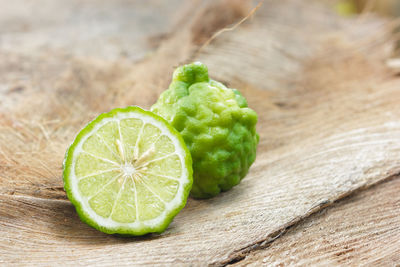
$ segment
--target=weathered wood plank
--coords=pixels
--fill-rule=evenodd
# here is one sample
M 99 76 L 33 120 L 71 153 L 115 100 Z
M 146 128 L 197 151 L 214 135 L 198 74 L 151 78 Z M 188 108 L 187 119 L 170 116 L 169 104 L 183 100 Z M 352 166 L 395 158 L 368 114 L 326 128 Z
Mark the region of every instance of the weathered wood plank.
M 59 55 L 101 58 L 105 60 L 116 60 L 127 59 L 135 61 L 142 58 L 152 47 L 148 42 L 147 38 L 158 35 L 167 33 L 175 23 L 174 11 L 182 4 L 182 0 L 173 0 L 168 2 L 157 0 L 152 0 L 143 2 L 138 0 L 130 1 L 117 0 L 112 2 L 102 0 L 98 1 L 87 1 L 83 3 L 77 0 L 56 2 L 45 0 L 40 0 L 33 3 L 23 0 L 9 2 L 5 0 L 0 0 L 0 33 L 2 37 L 2 43 L 1 50 L 36 57 L 52 53 Z M 158 12 L 157 16 L 153 13 L 161 10 L 164 12 Z M 34 17 L 31 12 L 35 12 Z
M 274 234 L 325 206 L 359 188 L 376 183 L 400 170 L 400 111 L 397 107 L 400 98 L 399 79 L 387 76 L 384 61 L 391 43 L 387 38 L 384 24 L 378 20 L 350 21 L 339 18 L 325 10 L 305 5 L 300 1 L 267 1 L 252 19 L 235 30 L 221 35 L 196 57 L 209 65 L 212 76 L 240 89 L 246 96 L 250 105 L 260 114 L 258 128 L 261 138 L 257 159 L 249 174 L 240 185 L 230 191 L 210 200 L 191 200 L 164 234 L 135 238 L 108 236 L 92 229 L 80 222 L 62 190 L 61 163 L 65 149 L 79 128 L 96 114 L 116 106 L 135 104 L 149 107 L 168 83 L 173 66 L 188 60 L 193 55 L 199 30 L 193 26 L 204 22 L 204 10 L 218 15 L 221 10 L 230 7 L 220 3 L 209 8 L 209 2 L 189 4 L 181 9 L 180 23 L 151 56 L 132 66 L 123 61 L 104 59 L 101 54 L 95 54 L 95 59 L 77 54 L 51 79 L 44 76 L 27 78 L 26 87 L 7 107 L 7 112 L 0 113 L 1 126 L 0 155 L 0 213 L 1 247 L 0 262 L 5 263 L 55 265 L 95 264 L 100 265 L 186 264 L 199 265 L 210 264 L 221 265 L 236 259 L 247 249 L 270 239 Z M 51 69 L 51 62 L 45 61 L 45 69 Z M 55 58 L 57 64 L 64 58 Z
M 30 97 L 32 106 L 41 93 L 50 93 L 63 85 L 63 94 L 57 97 L 65 97 L 78 86 L 92 86 L 96 79 L 104 75 L 102 82 L 114 80 L 110 76 L 112 68 L 103 71 L 105 66 L 113 65 L 115 75 L 124 71 L 130 64 L 142 60 L 156 49 L 162 40 L 174 26 L 179 18 L 176 14 L 183 4 L 181 0 L 163 1 L 158 0 L 142 1 L 130 1 L 118 0 L 111 3 L 107 1 L 56 1 L 40 0 L 33 3 L 25 0 L 10 1 L 0 0 L 0 34 L 1 38 L 0 53 L 0 94 L 5 95 L 0 98 L 0 110 L 16 110 L 15 104 L 26 104 L 23 98 Z M 108 84 L 108 90 L 113 87 Z M 89 84 L 85 83 L 90 80 Z
M 400 262 L 400 177 L 396 176 L 389 180 L 340 201 L 325 210 L 309 217 L 303 222 L 291 229 L 283 236 L 264 249 L 251 253 L 242 261 L 233 266 L 286 266 L 290 265 L 303 266 L 325 266 L 329 265 L 354 266 L 394 266 Z

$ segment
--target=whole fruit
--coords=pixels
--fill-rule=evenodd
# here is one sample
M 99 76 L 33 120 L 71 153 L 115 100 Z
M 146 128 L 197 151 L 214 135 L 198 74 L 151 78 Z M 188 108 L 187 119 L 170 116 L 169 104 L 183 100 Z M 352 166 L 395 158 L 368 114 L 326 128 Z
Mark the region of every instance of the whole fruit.
M 222 191 L 226 191 L 240 183 L 247 173 L 256 156 L 256 147 L 260 138 L 256 132 L 257 113 L 249 108 L 246 100 L 238 90 L 230 89 L 216 81 L 209 79 L 207 66 L 199 62 L 190 64 L 178 67 L 173 74 L 173 79 L 168 89 L 161 94 L 157 102 L 153 105 L 151 110 L 171 123 L 181 134 L 192 155 L 193 165 L 193 184 L 191 195 L 197 198 L 208 198 L 216 195 Z

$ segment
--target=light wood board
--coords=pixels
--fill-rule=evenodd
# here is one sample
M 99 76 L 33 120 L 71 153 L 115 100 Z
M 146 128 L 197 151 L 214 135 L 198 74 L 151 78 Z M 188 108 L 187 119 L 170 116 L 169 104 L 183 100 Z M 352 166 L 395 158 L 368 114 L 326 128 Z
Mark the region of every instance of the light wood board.
M 202 1 L 174 2 L 167 8 L 162 1 L 151 1 L 147 8 L 161 14 L 154 29 L 149 22 L 149 35 L 136 33 L 134 38 L 128 37 L 136 24 L 146 25 L 143 21 L 151 20 L 152 12 L 140 19 L 125 10 L 135 10 L 136 1 L 129 5 L 124 1 L 102 2 L 59 1 L 42 3 L 48 10 L 41 15 L 50 26 L 59 7 L 71 11 L 59 25 L 64 28 L 77 15 L 83 22 L 70 26 L 71 35 L 60 33 L 57 28 L 49 30 L 43 25 L 34 31 L 34 21 L 29 12 L 10 16 L 14 20 L 26 19 L 28 27 L 21 32 L 14 29 L 5 40 L 0 52 L 2 91 L 0 117 L 0 263 L 26 265 L 158 265 L 223 265 L 241 260 L 255 249 L 277 238 L 283 230 L 356 190 L 382 181 L 400 171 L 400 80 L 386 68 L 385 61 L 390 55 L 393 43 L 390 38 L 390 24 L 381 19 L 366 16 L 350 19 L 340 18 L 329 10 L 296 0 L 266 1 L 253 17 L 232 31 L 224 32 L 198 53 L 199 40 L 207 39 L 215 31 L 241 18 L 255 3 Z M 258 129 L 260 138 L 256 162 L 240 185 L 210 200 L 190 200 L 164 234 L 133 238 L 109 236 L 92 229 L 80 221 L 62 189 L 61 165 L 65 150 L 78 130 L 97 114 L 118 106 L 137 105 L 148 108 L 168 85 L 173 67 L 192 60 L 200 60 L 207 64 L 212 77 L 242 91 L 259 115 Z M 136 49 L 142 54 L 136 59 L 129 47 L 138 42 L 148 43 Z M 20 11 L 25 1 L 16 2 L 15 10 Z M 21 39 L 26 45 L 12 45 Z M 38 40 L 44 41 L 41 45 L 29 44 Z M 223 13 L 225 20 L 214 19 Z M 88 26 L 93 21 L 102 27 Z M 49 36 L 57 37 L 53 44 Z
M 238 262 L 236 266 L 286 266 L 290 265 L 309 266 L 334 266 L 338 265 L 345 266 L 396 266 L 400 261 L 399 249 L 400 245 L 400 176 L 395 176 L 390 180 L 361 192 L 359 192 L 308 218 L 304 222 L 289 230 L 287 234 L 278 239 L 268 247 L 250 254 L 242 261 Z

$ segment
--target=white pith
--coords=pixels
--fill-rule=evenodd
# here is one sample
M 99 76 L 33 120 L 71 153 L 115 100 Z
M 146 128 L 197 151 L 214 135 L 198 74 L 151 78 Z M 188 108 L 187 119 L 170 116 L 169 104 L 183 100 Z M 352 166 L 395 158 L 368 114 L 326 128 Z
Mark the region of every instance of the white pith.
M 126 163 L 123 165 L 121 165 L 121 169 L 124 175 L 124 176 L 128 176 L 128 177 L 134 174 L 136 170 L 136 168 L 130 163 Z
M 156 227 L 164 224 L 165 220 L 169 213 L 179 207 L 185 200 L 185 193 L 184 189 L 189 182 L 188 172 L 185 166 L 186 151 L 181 146 L 181 144 L 177 137 L 173 134 L 170 131 L 164 124 L 150 116 L 137 112 L 121 112 L 110 118 L 105 118 L 96 124 L 92 130 L 84 135 L 76 145 L 72 155 L 68 155 L 73 158 L 68 176 L 71 192 L 76 201 L 80 203 L 83 210 L 88 216 L 100 226 L 110 229 L 126 228 L 140 231 L 143 227 L 150 228 L 156 228 Z M 134 118 L 142 120 L 144 126 L 147 123 L 157 127 L 161 131 L 160 136 L 165 135 L 170 138 L 175 148 L 174 154 L 178 156 L 180 160 L 182 168 L 182 173 L 180 177 L 175 177 L 179 182 L 179 186 L 176 195 L 171 201 L 167 202 L 160 199 L 164 203 L 165 207 L 164 211 L 157 217 L 151 220 L 139 221 L 137 218 L 135 222 L 127 223 L 122 223 L 114 221 L 111 217 L 105 218 L 97 214 L 90 206 L 88 202 L 90 198 L 84 197 L 79 193 L 78 182 L 81 178 L 76 177 L 75 170 L 76 159 L 80 153 L 85 153 L 82 147 L 86 140 L 98 131 L 101 127 L 110 122 L 114 121 L 119 123 L 122 119 Z M 115 168 L 121 170 L 121 176 L 131 177 L 135 174 L 137 170 L 135 166 L 125 162 Z

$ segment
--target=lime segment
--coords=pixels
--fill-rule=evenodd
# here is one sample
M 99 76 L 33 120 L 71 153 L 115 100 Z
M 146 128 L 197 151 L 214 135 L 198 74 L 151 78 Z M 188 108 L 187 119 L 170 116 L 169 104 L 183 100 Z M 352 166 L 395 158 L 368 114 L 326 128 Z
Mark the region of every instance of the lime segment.
M 101 115 L 82 129 L 67 152 L 64 163 L 64 181 L 67 194 L 83 221 L 103 232 L 133 235 L 140 235 L 152 232 L 162 232 L 167 227 L 174 217 L 185 205 L 192 183 L 192 166 L 190 154 L 186 147 L 180 134 L 164 120 L 158 116 L 137 107 L 130 107 L 123 109 L 115 109 L 110 112 Z

